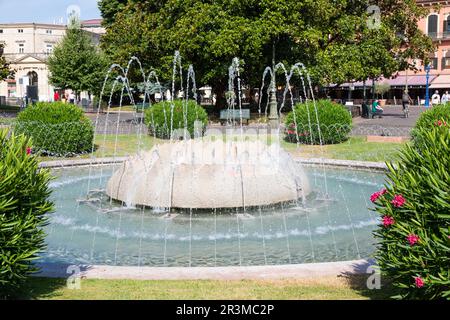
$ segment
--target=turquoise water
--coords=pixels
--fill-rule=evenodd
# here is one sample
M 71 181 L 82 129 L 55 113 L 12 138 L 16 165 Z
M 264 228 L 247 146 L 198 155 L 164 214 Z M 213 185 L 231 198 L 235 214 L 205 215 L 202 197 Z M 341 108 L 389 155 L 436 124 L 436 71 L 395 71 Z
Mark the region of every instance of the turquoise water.
M 48 234 L 46 239 L 48 248 L 40 261 L 77 264 L 148 266 L 219 266 L 292 264 L 318 262 L 343 261 L 370 257 L 374 249 L 374 239 L 371 233 L 379 222 L 376 214 L 370 211 L 370 195 L 382 187 L 384 180 L 383 173 L 341 169 L 326 169 L 319 167 L 305 167 L 314 191 L 308 198 L 305 204 L 286 204 L 272 208 L 265 208 L 243 212 L 239 211 L 217 212 L 179 212 L 177 216 L 171 219 L 164 218 L 166 211 L 137 208 L 125 208 L 116 203 L 111 203 L 105 198 L 101 202 L 79 203 L 79 199 L 86 198 L 88 189 L 103 189 L 113 171 L 112 167 L 72 168 L 53 170 L 57 177 L 51 184 L 56 209 L 46 230 Z M 324 195 L 328 188 L 328 198 Z

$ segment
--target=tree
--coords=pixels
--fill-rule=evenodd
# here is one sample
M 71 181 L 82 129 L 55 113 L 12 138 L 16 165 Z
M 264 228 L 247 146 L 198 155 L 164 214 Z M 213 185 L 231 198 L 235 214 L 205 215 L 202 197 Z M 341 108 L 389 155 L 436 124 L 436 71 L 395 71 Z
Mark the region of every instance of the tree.
M 81 29 L 76 21 L 72 21 L 65 36 L 60 44 L 55 47 L 52 56 L 49 57 L 48 64 L 50 73 L 49 80 L 51 84 L 62 89 L 71 89 L 78 93 L 86 91 L 90 94 L 98 95 L 101 91 L 102 81 L 107 71 L 107 60 L 105 55 L 94 45 L 90 36 L 86 32 Z
M 380 82 L 375 84 L 375 92 L 377 95 L 381 95 L 381 98 L 384 99 L 384 93 L 385 95 L 388 91 L 389 92 L 391 86 L 390 85 L 388 82 Z
M 98 4 L 101 13 L 103 18 L 103 22 L 102 22 L 105 26 L 109 26 L 114 22 L 116 14 L 124 9 L 125 5 L 127 4 L 128 0 L 100 0 Z
M 11 70 L 9 65 L 6 61 L 5 56 L 4 58 L 3 53 L 4 45 L 0 43 L 0 81 L 13 76 L 14 72 L 14 70 Z
M 234 56 L 239 57 L 244 67 L 241 80 L 251 87 L 260 87 L 262 70 L 272 62 L 272 45 L 276 46 L 276 60 L 289 65 L 299 61 L 306 65 L 315 84 L 341 83 L 351 80 L 362 80 L 369 77 L 390 76 L 395 72 L 408 67 L 408 60 L 414 58 L 424 59 L 433 48 L 432 41 L 418 29 L 417 22 L 428 13 L 412 0 L 384 0 L 376 1 L 381 13 L 381 23 L 373 28 L 369 22 L 371 17 L 367 10 L 367 1 L 329 0 L 285 0 L 281 1 L 263 0 L 182 1 L 178 0 L 145 1 L 129 0 L 124 8 L 114 14 L 103 39 L 102 46 L 110 57 L 116 62 L 124 64 L 133 55 L 138 56 L 147 68 L 154 67 L 165 79 L 170 79 L 172 57 L 175 50 L 179 50 L 185 62 L 194 64 L 198 84 L 211 84 L 217 96 L 218 107 L 223 106 L 229 67 Z M 112 4 L 115 0 L 103 0 L 101 5 Z

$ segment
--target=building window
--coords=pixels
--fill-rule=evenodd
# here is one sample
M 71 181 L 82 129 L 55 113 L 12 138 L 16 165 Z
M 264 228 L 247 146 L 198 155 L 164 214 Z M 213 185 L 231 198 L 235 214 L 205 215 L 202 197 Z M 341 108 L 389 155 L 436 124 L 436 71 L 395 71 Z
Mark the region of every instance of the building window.
M 22 29 L 18 29 L 18 33 L 23 33 L 25 31 Z
M 53 45 L 51 44 L 47 44 L 46 47 L 46 52 L 47 54 L 51 54 L 53 51 Z
M 438 68 L 438 58 L 430 58 L 430 68 L 433 70 L 437 70 Z
M 450 57 L 445 57 L 444 60 L 444 68 L 446 69 L 450 69 Z
M 434 14 L 428 17 L 428 27 L 427 34 L 431 37 L 437 37 L 438 29 L 438 16 Z
M 46 30 L 47 35 L 48 34 L 52 34 L 52 30 Z
M 3 29 L 0 29 L 0 34 L 4 33 L 3 32 Z
M 24 44 L 19 44 L 19 53 L 24 53 Z

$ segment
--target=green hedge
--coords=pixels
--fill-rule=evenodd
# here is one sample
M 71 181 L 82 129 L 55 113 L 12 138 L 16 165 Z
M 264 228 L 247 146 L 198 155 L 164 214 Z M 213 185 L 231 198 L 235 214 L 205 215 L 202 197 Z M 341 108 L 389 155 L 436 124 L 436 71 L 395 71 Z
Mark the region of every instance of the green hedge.
M 379 214 L 382 220 L 374 235 L 379 240 L 376 257 L 383 274 L 393 281 L 393 285 L 398 291 L 396 298 L 416 299 L 432 299 L 445 298 L 450 299 L 450 143 L 450 126 L 438 125 L 432 127 L 418 129 L 416 134 L 420 135 L 422 143 L 418 145 L 406 145 L 400 154 L 400 159 L 397 165 L 388 164 L 389 172 L 385 190 L 374 193 L 370 199 L 377 205 L 375 209 Z
M 34 106 L 30 106 L 18 115 L 14 130 L 19 134 L 23 133 L 33 139 L 34 151 L 42 154 L 58 156 L 68 156 L 91 152 L 94 132 L 94 128 L 90 119 L 84 115 L 83 110 L 75 105 L 62 103 L 63 102 L 47 103 L 39 102 Z
M 149 129 L 150 134 L 163 139 L 169 139 L 171 136 L 171 119 L 173 118 L 172 130 L 182 129 L 186 127 L 192 138 L 194 134 L 195 124 L 196 121 L 200 121 L 204 130 L 208 119 L 206 111 L 194 101 L 190 100 L 188 102 L 181 100 L 175 100 L 173 103 L 166 101 L 155 104 L 145 110 L 145 122 Z M 185 114 L 188 116 L 185 120 Z M 186 125 L 186 121 L 187 120 L 187 127 Z
M 306 144 L 336 144 L 347 140 L 352 128 L 352 118 L 347 109 L 343 106 L 332 102 L 328 100 L 318 100 L 315 104 L 312 102 L 297 104 L 294 109 L 286 116 L 285 123 L 286 128 L 285 132 L 286 136 L 285 139 L 289 142 L 298 142 Z M 294 117 L 295 110 L 295 119 Z
M 0 130 L 0 298 L 7 298 L 14 295 L 26 279 L 29 274 L 38 270 L 31 263 L 44 248 L 45 233 L 42 228 L 47 224 L 47 214 L 53 209 L 53 205 L 49 200 L 50 190 L 48 186 L 50 175 L 47 170 L 38 170 L 38 160 L 30 154 L 30 140 L 23 136 L 7 136 L 7 130 Z

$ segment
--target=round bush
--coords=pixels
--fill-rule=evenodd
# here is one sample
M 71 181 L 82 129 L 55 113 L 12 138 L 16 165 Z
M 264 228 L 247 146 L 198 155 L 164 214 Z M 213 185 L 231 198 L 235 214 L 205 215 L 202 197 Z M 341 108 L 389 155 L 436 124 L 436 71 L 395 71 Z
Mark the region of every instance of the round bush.
M 311 102 L 297 104 L 294 109 L 287 115 L 285 120 L 286 130 L 286 141 L 293 142 L 298 142 L 306 144 L 336 144 L 347 140 L 352 128 L 352 117 L 346 108 L 341 105 L 332 102 L 328 100 L 318 100 L 315 105 Z
M 53 208 L 53 204 L 49 201 L 50 191 L 48 184 L 50 177 L 49 170 L 38 170 L 38 160 L 30 154 L 30 140 L 23 135 L 19 136 L 12 135 L 8 139 L 7 130 L 0 130 L 0 298 L 14 297 L 20 287 L 30 273 L 37 271 L 36 267 L 30 263 L 37 258 L 37 254 L 45 248 L 44 244 L 45 234 L 42 228 L 47 224 L 47 215 Z
M 427 299 L 450 298 L 450 170 L 450 127 L 442 125 L 428 129 L 422 128 L 417 132 L 421 137 L 422 144 L 418 147 L 414 145 L 406 145 L 400 153 L 400 159 L 397 165 L 388 164 L 389 171 L 385 188 L 375 193 L 370 198 L 377 205 L 375 209 L 379 214 L 382 221 L 375 232 L 375 236 L 379 241 L 377 245 L 376 258 L 383 274 L 392 281 L 394 287 L 398 292 L 396 298 L 419 299 Z
M 77 106 L 60 102 L 50 103 L 44 103 L 40 102 L 33 106 L 27 107 L 23 112 L 19 113 L 15 126 L 15 131 L 19 134 L 23 133 L 33 139 L 34 151 L 38 152 L 42 154 L 60 156 L 68 156 L 91 152 L 94 132 L 94 128 L 90 119 L 84 115 L 84 112 Z
M 187 128 L 187 129 L 192 138 L 196 127 L 196 122 L 198 122 L 197 126 L 200 126 L 202 133 L 207 123 L 208 118 L 205 110 L 194 101 L 190 100 L 186 102 L 182 100 L 175 100 L 173 103 L 168 101 L 160 102 L 145 110 L 145 122 L 149 129 L 149 133 L 163 139 L 168 139 L 173 135 L 175 130 Z

